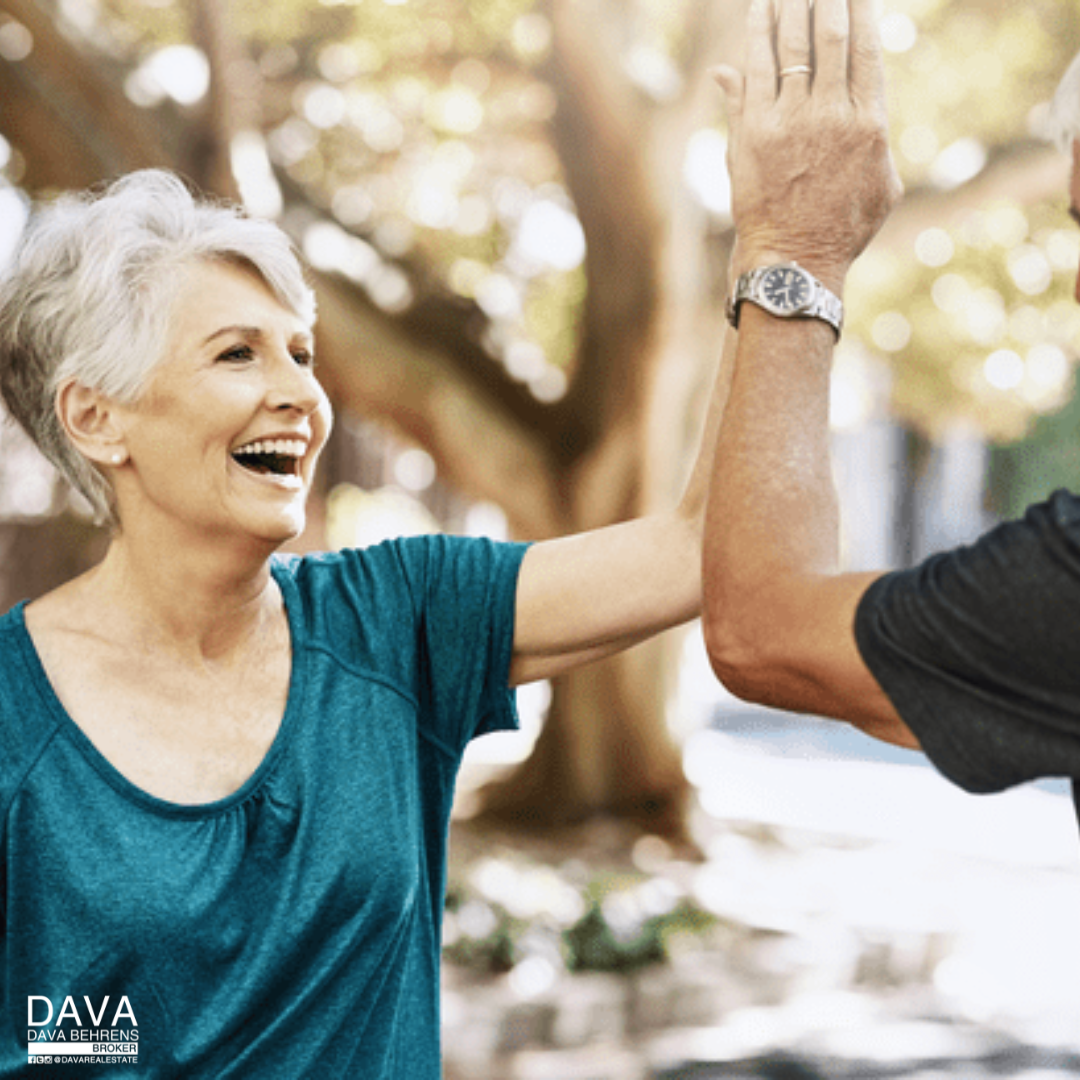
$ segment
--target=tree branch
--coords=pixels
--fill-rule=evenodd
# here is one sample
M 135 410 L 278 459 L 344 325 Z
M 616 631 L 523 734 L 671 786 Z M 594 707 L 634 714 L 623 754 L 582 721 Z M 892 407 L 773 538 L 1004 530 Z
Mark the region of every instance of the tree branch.
M 455 362 L 440 341 L 420 342 L 401 322 L 382 313 L 345 280 L 320 275 L 318 282 L 320 312 L 318 349 L 320 377 L 333 397 L 347 402 L 355 412 L 382 420 L 432 453 L 444 478 L 473 497 L 497 502 L 507 515 L 514 535 L 531 538 L 553 536 L 566 530 L 566 511 L 543 441 L 512 417 L 491 394 L 480 393 L 468 367 Z
M 61 33 L 36 0 L 5 0 L 5 12 L 28 29 L 33 37 L 33 51 L 24 59 L 0 63 L 0 101 L 4 101 L 1 123 L 6 138 L 23 153 L 27 165 L 23 181 L 32 189 L 80 189 L 138 167 L 167 164 L 171 155 L 151 117 L 135 108 L 117 83 L 103 77 L 96 66 Z
M 1055 197 L 1062 198 L 1068 182 L 1069 160 L 1052 144 L 1034 140 L 1026 141 L 997 148 L 991 152 L 987 165 L 975 178 L 947 192 L 926 185 L 909 190 L 875 239 L 875 245 L 887 247 L 910 247 L 921 231 L 934 226 L 945 227 L 966 211 L 985 207 L 999 200 L 1008 200 L 1025 205 Z
M 614 55 L 587 5 L 561 0 L 550 0 L 555 42 L 545 73 L 554 88 L 559 105 L 554 122 L 555 139 L 574 204 L 588 240 L 585 268 L 587 291 L 574 380 L 565 403 L 572 417 L 576 455 L 587 453 L 602 432 L 614 430 L 643 407 L 643 368 L 652 354 L 660 296 L 660 263 L 664 225 L 646 165 L 647 141 L 641 128 L 648 117 L 638 106 Z

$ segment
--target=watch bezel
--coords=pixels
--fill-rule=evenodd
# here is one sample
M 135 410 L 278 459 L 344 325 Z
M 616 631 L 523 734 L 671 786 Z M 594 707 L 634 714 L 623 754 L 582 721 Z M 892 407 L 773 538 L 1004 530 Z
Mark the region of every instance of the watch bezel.
M 806 270 L 794 263 L 781 263 L 762 268 L 753 290 L 753 300 L 768 311 L 778 316 L 796 316 L 810 311 L 814 304 L 817 292 L 817 282 Z M 781 272 L 793 274 L 799 278 L 805 299 L 797 303 L 782 305 L 773 300 L 766 292 L 767 284 L 770 277 Z

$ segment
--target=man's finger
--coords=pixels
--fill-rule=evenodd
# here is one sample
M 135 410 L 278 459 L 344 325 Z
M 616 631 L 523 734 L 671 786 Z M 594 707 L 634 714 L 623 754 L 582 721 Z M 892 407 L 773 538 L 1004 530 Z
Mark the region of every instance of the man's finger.
M 814 88 L 816 97 L 847 100 L 849 96 L 848 76 L 849 70 L 850 27 L 848 0 L 815 0 L 813 23 L 815 58 L 815 75 Z
M 775 20 L 772 0 L 752 0 L 748 14 L 747 29 L 745 84 L 745 100 L 748 110 L 771 107 L 775 103 L 777 72 L 774 44 Z
M 711 74 L 724 93 L 727 118 L 728 136 L 728 145 L 726 163 L 729 177 L 733 173 L 738 151 L 738 143 L 741 136 L 742 118 L 744 103 L 744 79 L 740 71 L 725 64 L 712 69 Z
M 810 0 L 779 0 L 777 40 L 778 74 L 780 82 L 780 93 L 794 93 L 805 95 L 810 86 L 812 75 L 812 62 Z
M 743 105 L 744 83 L 742 73 L 729 65 L 718 65 L 709 72 L 725 94 L 727 113 L 730 121 L 736 118 L 741 114 Z
M 859 106 L 868 109 L 885 109 L 885 88 L 884 65 L 876 0 L 851 0 L 851 16 L 850 83 L 852 100 Z

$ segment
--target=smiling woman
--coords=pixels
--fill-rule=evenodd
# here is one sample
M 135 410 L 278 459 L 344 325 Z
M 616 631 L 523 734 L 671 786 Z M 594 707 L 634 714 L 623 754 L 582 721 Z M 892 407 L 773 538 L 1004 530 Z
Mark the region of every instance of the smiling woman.
M 53 403 L 56 389 L 67 380 L 94 387 L 126 403 L 137 398 L 152 370 L 164 358 L 178 290 L 188 278 L 183 271 L 213 263 L 246 267 L 306 329 L 314 323 L 316 304 L 286 237 L 273 224 L 243 217 L 234 208 L 195 201 L 182 183 L 170 174 L 144 171 L 119 181 L 102 196 L 66 196 L 32 218 L 5 286 L 0 313 L 0 349 L 7 360 L 0 369 L 0 388 L 12 413 L 62 473 L 88 498 L 101 520 L 113 518 L 112 490 L 101 474 L 67 439 Z
M 241 535 L 262 537 L 275 546 L 303 531 L 305 501 L 330 424 L 329 404 L 313 372 L 312 333 L 303 319 L 282 304 L 255 271 L 237 263 L 202 259 L 179 270 L 162 361 L 154 367 L 135 401 L 122 404 L 70 377 L 57 388 L 57 411 L 70 441 L 88 459 L 105 465 L 115 495 L 123 540 L 136 529 L 165 528 L 172 539 L 187 536 L 186 544 L 199 545 L 211 520 L 233 524 Z
M 306 500 L 332 418 L 313 366 L 314 299 L 288 241 L 276 226 L 197 198 L 173 175 L 144 171 L 95 193 L 37 208 L 0 292 L 0 388 L 10 411 L 112 529 L 108 552 L 93 570 L 0 617 L 0 913 L 0 1075 L 15 1075 L 46 1046 L 86 1037 L 72 1008 L 23 1026 L 29 1004 L 124 999 L 143 1075 L 159 1079 L 329 1077 L 434 1080 L 440 1075 L 438 971 L 447 832 L 457 770 L 470 739 L 517 724 L 511 687 L 611 653 L 699 613 L 701 530 L 709 453 L 704 454 L 681 501 L 672 510 L 613 528 L 533 545 L 426 536 L 304 558 L 280 558 L 276 550 L 304 527 Z M 721 376 L 706 436 L 710 451 L 727 387 Z

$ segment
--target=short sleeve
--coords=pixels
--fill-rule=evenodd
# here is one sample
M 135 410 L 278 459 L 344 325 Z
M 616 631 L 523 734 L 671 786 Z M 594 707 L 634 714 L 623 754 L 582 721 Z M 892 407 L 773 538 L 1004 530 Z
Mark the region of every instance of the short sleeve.
M 1032 507 L 1022 520 L 1002 525 L 971 546 L 932 557 L 914 569 L 886 575 L 874 583 L 863 598 L 856 613 L 855 636 L 862 657 L 934 764 L 949 778 L 968 791 L 991 792 L 1042 776 L 1080 776 L 1080 499 L 1059 491 L 1048 502 Z
M 305 647 L 332 657 L 341 668 L 390 688 L 414 710 L 420 733 L 455 758 L 475 735 L 517 727 L 517 716 L 509 679 L 513 651 L 518 573 L 527 545 L 436 534 L 390 540 L 366 548 L 279 559 L 274 565 L 286 589 L 298 589 L 297 602 L 303 612 L 301 633 Z
M 398 551 L 417 606 L 418 688 L 422 719 L 428 735 L 458 754 L 472 738 L 489 732 L 515 729 L 518 723 L 513 692 L 508 687 L 513 648 L 517 580 L 526 545 L 448 536 L 424 537 L 422 543 L 403 541 Z

